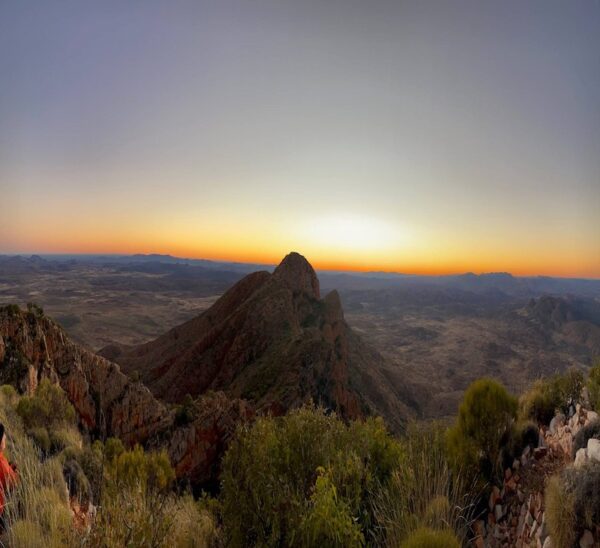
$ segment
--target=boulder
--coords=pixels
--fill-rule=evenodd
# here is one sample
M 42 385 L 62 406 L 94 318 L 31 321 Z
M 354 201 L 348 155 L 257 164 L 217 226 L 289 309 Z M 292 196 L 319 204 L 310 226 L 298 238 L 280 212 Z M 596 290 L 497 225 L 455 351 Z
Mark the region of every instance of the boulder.
M 586 424 L 593 421 L 598 419 L 600 417 L 597 412 L 593 411 L 588 411 L 587 414 Z
M 590 460 L 594 460 L 600 462 L 600 440 L 592 438 L 589 438 L 587 446 L 587 458 Z
M 575 468 L 579 468 L 584 465 L 587 461 L 587 452 L 586 448 L 582 448 L 577 451 L 575 458 L 574 463 Z

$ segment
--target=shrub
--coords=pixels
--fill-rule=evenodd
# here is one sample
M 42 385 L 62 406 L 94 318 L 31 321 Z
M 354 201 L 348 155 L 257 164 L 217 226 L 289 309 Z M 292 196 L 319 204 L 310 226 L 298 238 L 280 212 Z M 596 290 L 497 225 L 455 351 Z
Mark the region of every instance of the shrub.
M 206 548 L 220 545 L 220 535 L 214 515 L 194 500 L 192 496 L 186 495 L 178 499 L 174 515 L 171 539 L 173 545 L 179 548 Z
M 88 502 L 92 500 L 92 492 L 90 483 L 81 466 L 77 460 L 73 458 L 69 458 L 63 465 L 63 475 L 65 478 L 70 495 L 77 498 L 80 502 L 84 501 Z
M 435 530 L 427 528 L 420 528 L 411 534 L 409 538 L 401 544 L 401 548 L 461 548 L 461 543 L 460 542 L 452 531 L 447 529 L 443 530 Z
M 590 404 L 593 409 L 600 412 L 600 360 L 598 360 L 594 366 L 590 370 L 588 379 L 587 384 L 588 389 L 590 398 Z
M 504 459 L 503 468 L 509 467 L 514 458 L 519 458 L 526 446 L 537 447 L 539 442 L 539 428 L 535 423 L 529 420 L 520 420 L 514 424 L 510 435 L 510 439 L 503 455 Z
M 455 426 L 448 431 L 447 440 L 448 450 L 455 467 L 465 467 L 480 471 L 487 479 L 493 479 L 501 465 L 500 458 L 503 446 L 508 440 L 516 414 L 517 406 L 516 399 L 507 393 L 506 389 L 499 382 L 489 379 L 481 379 L 472 383 L 466 391 L 462 402 L 459 408 L 458 418 Z
M 567 548 L 573 547 L 585 529 L 593 530 L 600 525 L 600 462 L 591 462 L 580 468 L 566 467 L 559 476 L 554 476 L 548 481 L 545 493 L 546 517 L 550 533 L 556 545 Z
M 51 446 L 51 442 L 50 437 L 46 428 L 42 427 L 38 427 L 34 428 L 31 428 L 27 433 L 31 438 L 39 449 L 45 454 L 50 452 Z
M 33 397 L 25 396 L 20 399 L 17 405 L 17 411 L 27 428 L 44 427 L 49 429 L 60 424 L 75 424 L 76 416 L 75 410 L 68 400 L 65 393 L 59 386 L 52 383 L 47 379 L 42 379 L 37 388 Z
M 548 424 L 555 414 L 557 409 L 561 408 L 563 404 L 562 397 L 557 385 L 549 380 L 539 380 L 534 383 L 532 388 L 521 396 L 519 400 L 519 416 L 524 420 L 530 419 L 536 421 L 541 424 Z
M 362 546 L 365 540 L 358 522 L 353 519 L 349 504 L 339 496 L 330 474 L 324 468 L 319 468 L 317 477 L 313 492 L 310 499 L 310 506 L 301 527 L 303 535 L 303 546 L 322 546 L 341 547 Z
M 549 531 L 553 540 L 557 545 L 566 548 L 573 547 L 575 540 L 574 526 L 575 522 L 574 497 L 566 492 L 559 477 L 554 475 L 546 484 L 545 493 L 545 514 Z
M 558 410 L 564 413 L 568 412 L 569 401 L 575 402 L 579 401 L 584 383 L 584 378 L 582 372 L 575 368 L 571 368 L 562 375 L 556 375 L 548 379 L 536 381 L 532 389 L 521 396 L 519 403 L 519 416 L 523 419 L 531 419 L 543 424 L 548 424 Z
M 444 428 L 436 423 L 409 425 L 406 437 L 402 442 L 404 456 L 401 468 L 394 471 L 391 480 L 382 490 L 376 501 L 376 516 L 382 534 L 377 543 L 392 546 L 400 546 L 412 532 L 420 528 L 446 529 L 451 528 L 460 539 L 466 536 L 466 525 L 470 520 L 476 493 L 473 485 L 467 483 L 462 473 L 456 473 L 451 467 L 446 454 Z
M 573 438 L 572 449 L 573 458 L 579 449 L 587 447 L 587 443 L 590 438 L 600 439 L 600 419 L 596 419 L 580 429 Z
M 335 414 L 327 415 L 323 410 L 310 407 L 304 407 L 279 418 L 261 417 L 251 426 L 241 427 L 223 459 L 222 488 L 223 518 L 228 542 L 233 545 L 256 544 L 298 545 L 306 538 L 333 539 L 359 538 L 347 524 L 353 521 L 367 543 L 376 528 L 373 504 L 375 495 L 382 486 L 387 484 L 403 458 L 400 445 L 388 434 L 382 421 L 373 419 L 346 425 Z M 337 530 L 323 531 L 322 526 L 323 515 L 335 516 Z
M 177 406 L 176 410 L 175 421 L 176 426 L 180 426 L 188 424 L 194 420 L 195 416 L 195 406 L 193 398 L 190 394 L 186 394 L 183 400 L 181 405 Z

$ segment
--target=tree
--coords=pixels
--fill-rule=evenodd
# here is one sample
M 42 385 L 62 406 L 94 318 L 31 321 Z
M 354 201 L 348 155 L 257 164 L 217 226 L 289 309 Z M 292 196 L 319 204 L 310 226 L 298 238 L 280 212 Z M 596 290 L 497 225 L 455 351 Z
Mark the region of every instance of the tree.
M 465 393 L 463 400 L 460 406 L 456 424 L 448 431 L 447 440 L 449 452 L 456 466 L 475 467 L 489 479 L 492 479 L 499 468 L 502 447 L 509 437 L 513 423 L 516 417 L 517 405 L 517 400 L 507 392 L 503 385 L 493 379 L 479 379 L 471 384 Z

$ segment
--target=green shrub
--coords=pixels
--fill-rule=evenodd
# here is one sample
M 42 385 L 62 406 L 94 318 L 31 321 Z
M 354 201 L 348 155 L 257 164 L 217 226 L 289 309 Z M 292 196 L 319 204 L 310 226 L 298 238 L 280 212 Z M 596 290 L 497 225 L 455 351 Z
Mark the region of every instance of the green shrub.
M 503 454 L 504 459 L 503 468 L 509 467 L 514 459 L 520 457 L 526 446 L 537 447 L 539 442 L 539 428 L 533 421 L 520 419 L 514 424 L 511 431 L 509 442 L 504 449 Z
M 539 380 L 534 383 L 532 388 L 521 396 L 519 400 L 519 415 L 523 421 L 529 419 L 536 421 L 541 424 L 548 424 L 555 414 L 557 410 L 562 407 L 564 403 L 560 392 L 557 385 L 549 380 Z
M 17 412 L 22 419 L 24 424 L 27 428 L 42 427 L 49 429 L 61 424 L 75 424 L 76 418 L 75 410 L 68 400 L 65 393 L 59 386 L 52 383 L 47 379 L 42 379 L 37 388 L 33 396 L 25 396 L 20 399 L 17 405 Z
M 49 453 L 51 448 L 51 442 L 50 437 L 46 428 L 42 427 L 36 427 L 28 430 L 27 434 L 30 436 L 38 448 L 45 454 Z
M 186 394 L 183 400 L 181 405 L 177 406 L 176 410 L 175 421 L 176 426 L 182 426 L 190 423 L 194 420 L 195 416 L 195 406 L 193 398 L 190 394 Z
M 583 533 L 585 529 L 594 530 L 600 526 L 600 462 L 591 462 L 580 468 L 567 467 L 557 476 L 553 476 L 548 482 L 545 492 L 546 516 L 550 533 L 556 545 L 567 548 L 574 546 L 577 540 Z
M 427 528 L 420 528 L 411 534 L 409 538 L 401 544 L 401 548 L 460 548 L 461 544 L 455 535 L 451 530 L 435 530 Z
M 549 532 L 552 537 L 554 544 L 561 547 L 568 548 L 573 548 L 575 541 L 575 511 L 574 496 L 566 491 L 559 477 L 554 475 L 546 484 L 545 493 L 545 515 Z
M 357 529 L 367 542 L 376 529 L 373 501 L 378 490 L 390 480 L 392 474 L 402 460 L 402 452 L 399 444 L 388 434 L 382 421 L 374 419 L 345 425 L 335 414 L 326 415 L 323 410 L 305 407 L 278 418 L 260 417 L 253 425 L 240 428 L 223 460 L 222 487 L 223 520 L 229 543 L 236 546 L 248 544 L 297 545 L 307 538 L 332 539 L 360 538 L 348 526 L 347 516 L 357 525 Z M 322 531 L 321 521 L 324 514 L 335 516 L 337 530 Z M 327 470 L 326 476 L 318 473 L 320 469 Z M 321 478 L 317 489 L 317 478 Z
M 576 402 L 580 400 L 581 392 L 584 385 L 584 376 L 580 370 L 572 368 L 561 375 L 556 375 L 548 379 L 538 380 L 530 390 L 521 396 L 519 403 L 519 416 L 523 419 L 531 419 L 541 424 L 548 424 L 557 411 L 567 413 L 569 401 Z
M 598 360 L 594 366 L 590 370 L 588 379 L 587 384 L 588 389 L 590 398 L 590 404 L 593 409 L 600 412 L 600 360 Z
M 591 438 L 600 439 L 600 419 L 596 419 L 580 429 L 573 438 L 572 449 L 572 455 L 574 458 L 577 451 L 582 448 L 586 448 L 589 439 Z
M 500 458 L 502 450 L 510 435 L 517 410 L 517 402 L 499 382 L 489 379 L 481 379 L 472 383 L 466 391 L 459 409 L 458 417 L 455 426 L 448 431 L 447 438 L 447 444 L 450 457 L 457 468 L 476 470 L 480 471 L 486 479 L 493 479 L 500 468 L 501 464 Z
M 54 454 L 70 448 L 79 449 L 82 443 L 81 436 L 78 430 L 73 427 L 57 427 L 59 428 L 53 429 L 48 432 L 51 446 L 51 450 Z
M 216 519 L 213 513 L 194 500 L 192 496 L 187 495 L 179 498 L 176 503 L 172 528 L 172 533 L 169 540 L 178 548 L 207 548 L 221 545 L 220 532 L 217 525 Z
M 303 546 L 321 546 L 342 547 L 363 546 L 365 540 L 358 522 L 354 520 L 349 505 L 343 498 L 339 497 L 330 473 L 319 467 L 317 477 L 313 492 L 310 499 L 310 505 L 301 527 L 303 538 Z
M 381 491 L 376 500 L 376 509 L 377 521 L 382 533 L 377 540 L 377 544 L 392 546 L 400 546 L 412 532 L 420 528 L 453 529 L 458 538 L 466 538 L 466 524 L 470 522 L 477 493 L 472 485 L 461 472 L 453 469 L 448 460 L 443 426 L 435 423 L 428 424 L 410 424 L 407 429 L 406 437 L 402 441 L 404 456 L 401 467 L 395 470 L 390 481 Z

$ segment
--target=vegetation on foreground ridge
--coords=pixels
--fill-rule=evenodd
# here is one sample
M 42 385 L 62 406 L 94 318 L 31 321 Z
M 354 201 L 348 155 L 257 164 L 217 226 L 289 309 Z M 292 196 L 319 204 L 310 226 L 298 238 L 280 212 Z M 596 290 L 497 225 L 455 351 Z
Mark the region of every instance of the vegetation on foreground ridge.
M 80 435 L 73 409 L 60 388 L 44 379 L 33 396 L 20 396 L 10 385 L 0 388 L 0 418 L 9 434 L 8 458 L 18 464 L 20 481 L 9 495 L 4 515 L 7 528 L 1 541 L 10 546 L 247 546 L 352 546 L 381 545 L 411 547 L 462 546 L 474 533 L 474 524 L 486 506 L 492 484 L 502 481 L 503 471 L 529 445 L 538 446 L 538 425 L 566 407 L 586 384 L 592 407 L 599 408 L 600 364 L 592 369 L 587 382 L 581 373 L 574 371 L 537 383 L 517 401 L 496 380 L 482 379 L 473 383 L 465 393 L 455 424 L 449 428 L 437 423 L 408 425 L 405 436 L 398 440 L 389 434 L 381 418 L 346 422 L 320 408 L 306 406 L 279 417 L 260 417 L 239 429 L 222 463 L 221 489 L 214 497 L 194 497 L 177 483 L 166 453 L 147 452 L 139 446 L 127 448 L 116 438 L 91 443 Z M 550 479 L 546 491 L 546 517 L 550 533 L 563 546 L 572 546 L 584 531 L 598 527 L 600 500 L 589 501 L 600 492 L 600 463 L 590 463 L 585 469 L 567 468 Z M 574 437 L 574 451 L 600 436 L 598 423 L 592 422 Z

